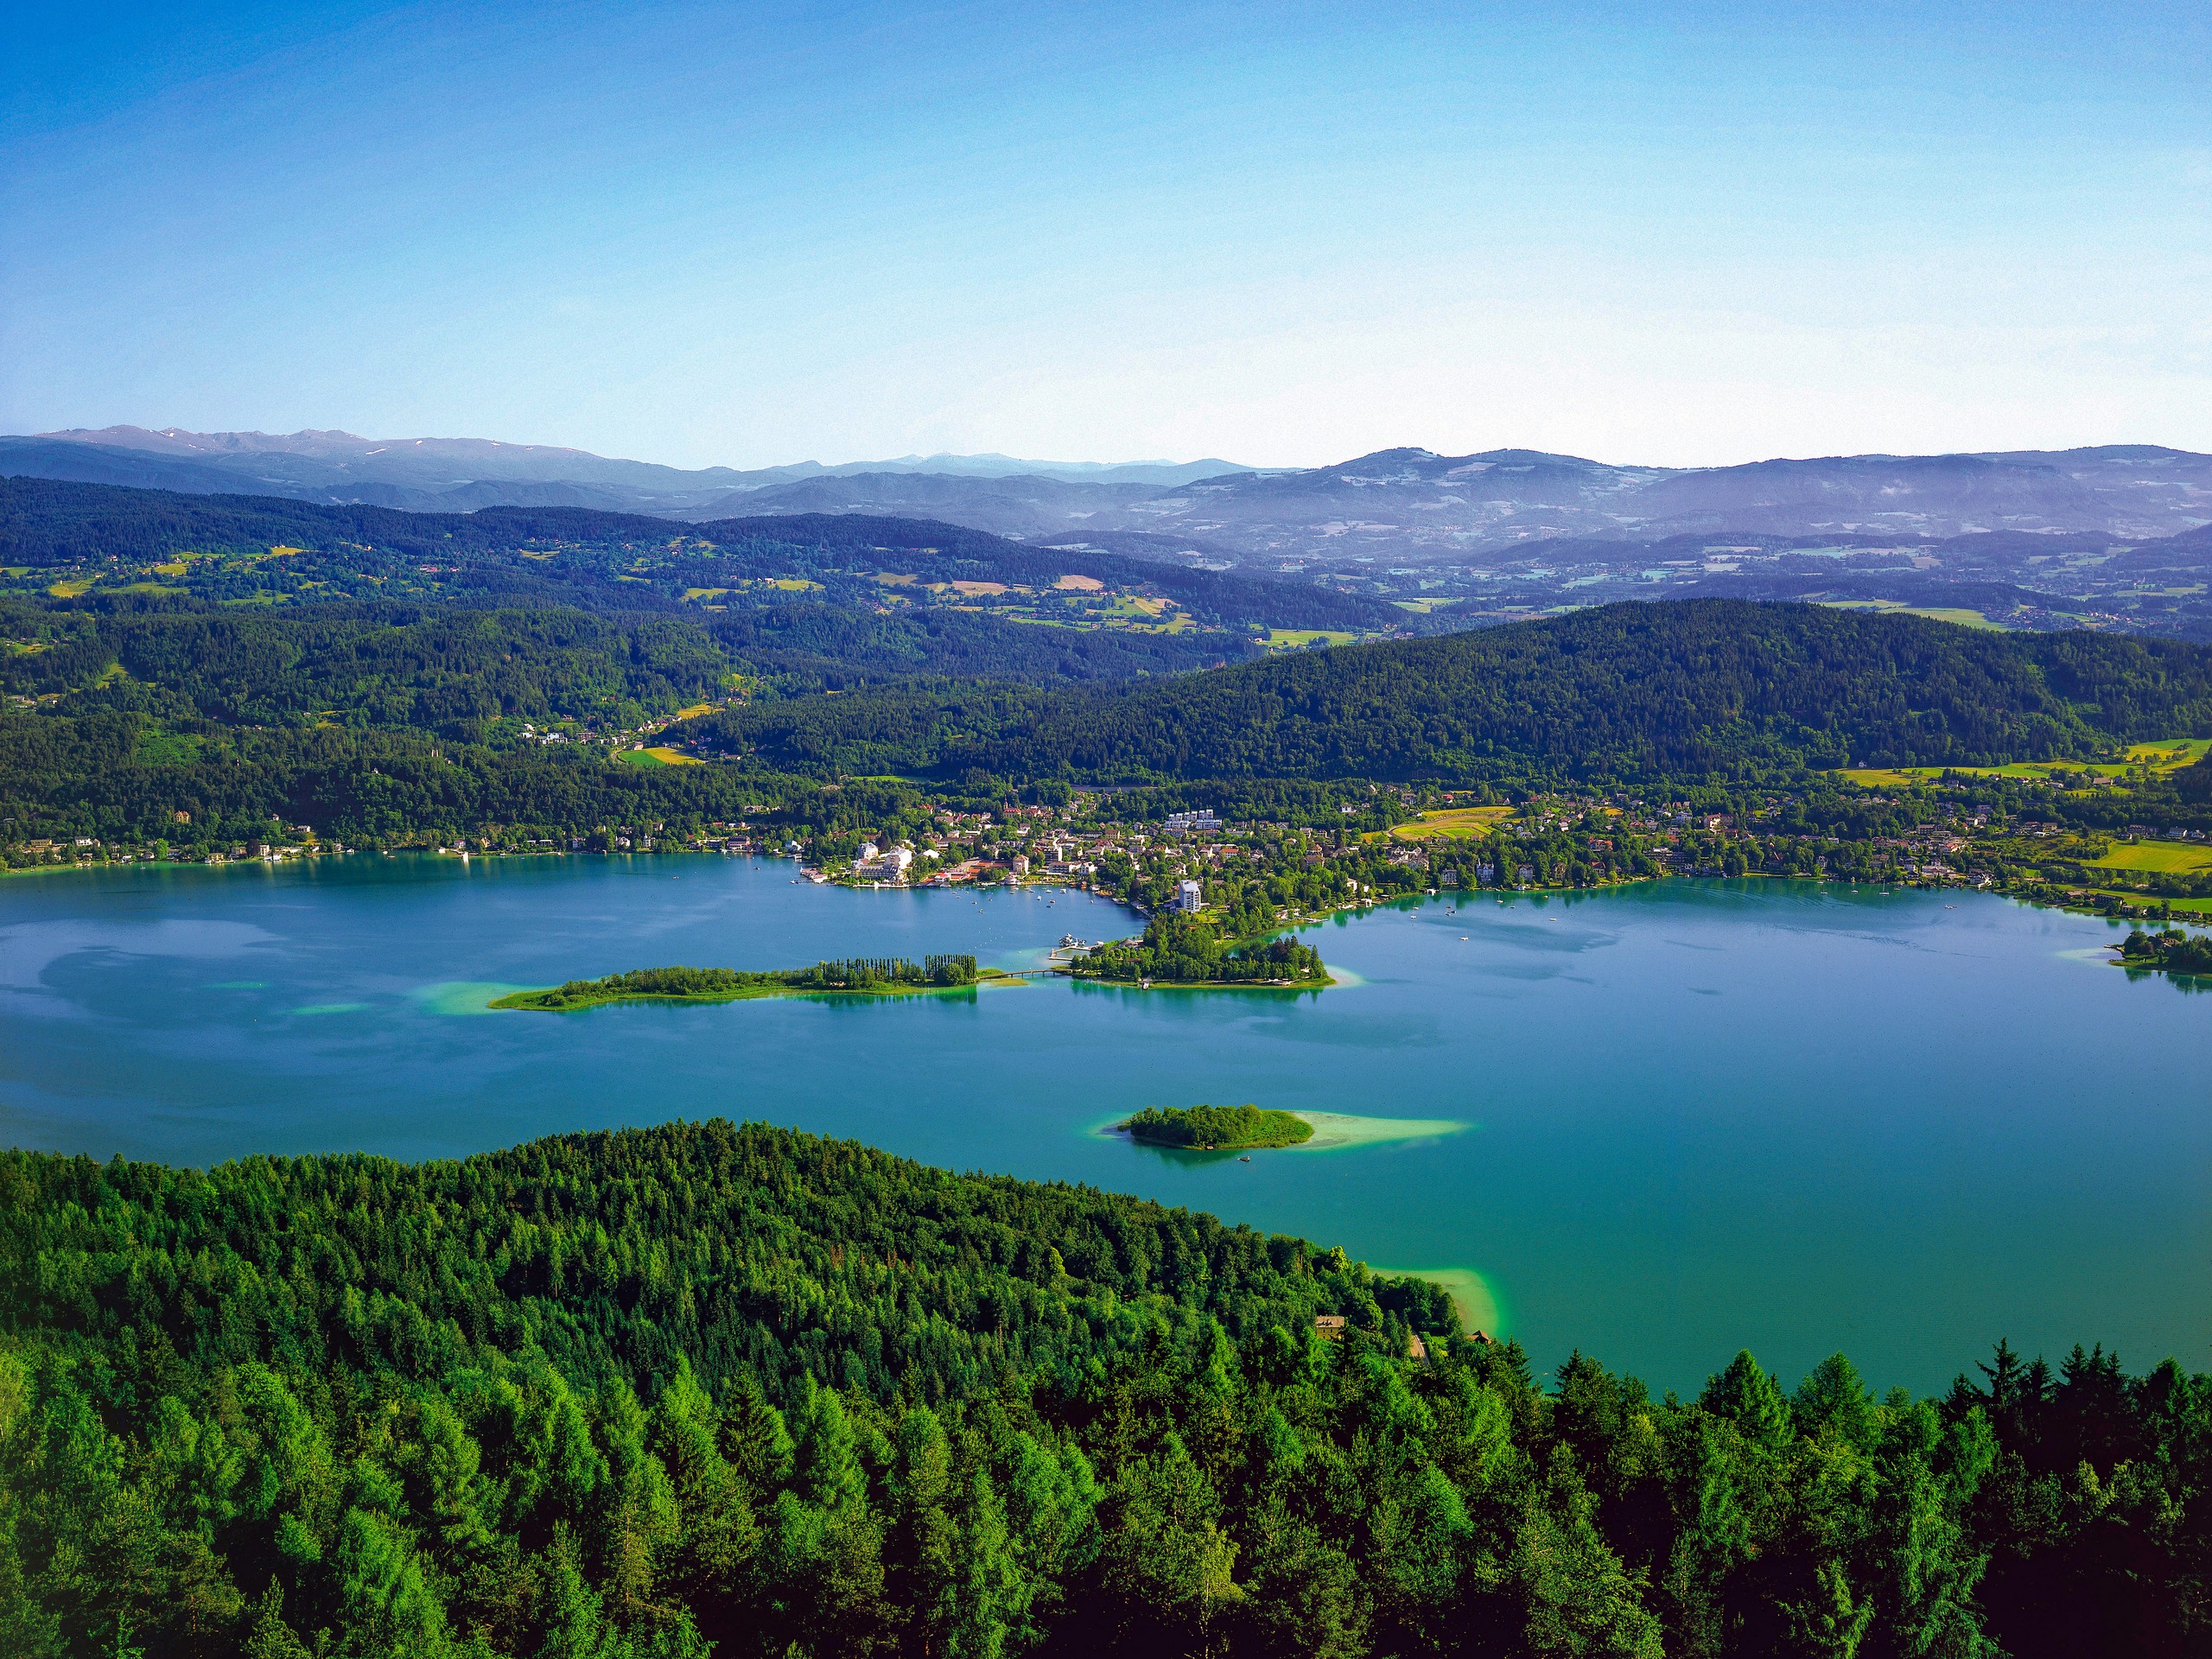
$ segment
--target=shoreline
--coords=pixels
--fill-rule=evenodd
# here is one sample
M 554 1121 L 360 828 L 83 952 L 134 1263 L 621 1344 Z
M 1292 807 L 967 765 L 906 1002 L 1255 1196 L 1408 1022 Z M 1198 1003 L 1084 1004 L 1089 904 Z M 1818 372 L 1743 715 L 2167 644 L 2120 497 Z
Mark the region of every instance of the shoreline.
M 1207 1148 L 1148 1140 L 1122 1128 L 1127 1112 L 1092 1122 L 1079 1133 L 1113 1140 L 1154 1152 L 1184 1154 L 1215 1158 L 1240 1152 L 1262 1149 L 1298 1153 L 1335 1153 L 1371 1147 L 1434 1140 L 1469 1132 L 1478 1126 L 1466 1120 L 1452 1118 L 1395 1118 L 1335 1112 L 1313 1108 L 1272 1108 L 1307 1124 L 1314 1133 L 1306 1140 L 1262 1147 L 1247 1147 Z
M 1338 982 L 1329 975 L 1317 980 L 1286 981 L 1211 981 L 1192 982 L 1154 980 L 1132 980 L 1075 973 L 1066 967 L 1052 968 L 1052 975 L 1077 983 L 1138 991 L 1170 989 L 1217 991 L 1315 991 L 1337 985 Z

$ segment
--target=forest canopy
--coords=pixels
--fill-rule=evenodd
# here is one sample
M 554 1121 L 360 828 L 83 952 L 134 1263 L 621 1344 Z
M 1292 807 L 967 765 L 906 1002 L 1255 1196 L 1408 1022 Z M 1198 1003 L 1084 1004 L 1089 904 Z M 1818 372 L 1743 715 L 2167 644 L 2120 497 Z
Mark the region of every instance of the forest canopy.
M 1910 616 L 1859 613 L 1808 605 L 1709 600 L 1611 605 L 1562 617 L 1419 640 L 1389 640 L 1285 656 L 1125 690 L 1061 690 L 1008 710 L 995 728 L 975 721 L 971 703 L 948 697 L 935 724 L 919 691 L 720 715 L 709 721 L 771 762 L 796 765 L 869 734 L 878 764 L 1103 782 L 1267 778 L 1474 780 L 1506 773 L 1638 779 L 1850 766 L 1988 765 L 2094 753 L 2119 741 L 2212 729 L 2212 647 L 2094 633 L 1996 633 Z
M 1681 1400 L 1576 1353 L 1541 1384 L 1516 1344 L 1471 1340 L 1437 1286 L 1378 1276 L 1337 1251 L 1085 1188 L 945 1173 L 842 1141 L 715 1122 L 560 1138 L 461 1160 L 406 1166 L 363 1155 L 252 1159 L 203 1173 L 25 1153 L 0 1154 L 0 1649 L 16 1659 L 113 1656 L 480 1656 L 1212 1655 L 2190 1655 L 2212 1637 L 2212 1378 L 2077 1348 L 2055 1369 L 2005 1347 L 1939 1400 L 1877 1393 L 1838 1355 L 1790 1387 L 1742 1353 Z
M 1146 1107 L 1116 1126 L 1135 1139 L 1156 1145 L 1224 1150 L 1285 1147 L 1311 1140 L 1313 1128 L 1302 1118 L 1286 1111 L 1262 1109 L 1249 1103 L 1239 1106 Z

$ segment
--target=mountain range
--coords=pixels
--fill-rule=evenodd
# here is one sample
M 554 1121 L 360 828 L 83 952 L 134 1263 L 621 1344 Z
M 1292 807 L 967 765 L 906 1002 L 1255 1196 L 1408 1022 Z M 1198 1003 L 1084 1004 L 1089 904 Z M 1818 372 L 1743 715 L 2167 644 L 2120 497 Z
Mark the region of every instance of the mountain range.
M 372 439 L 338 430 L 206 433 L 124 426 L 0 437 L 0 474 L 209 493 L 276 495 L 332 504 L 392 506 L 414 511 L 469 511 L 489 505 L 578 506 L 695 518 L 720 518 L 761 489 L 839 477 L 923 475 L 980 482 L 1014 475 L 1154 493 L 1205 477 L 1249 471 L 1228 461 L 1054 462 L 1003 456 L 939 454 L 828 466 L 813 461 L 747 471 L 722 467 L 690 469 L 600 456 L 579 449 L 463 438 Z
M 1478 563 L 1560 538 L 1649 542 L 1702 534 L 1923 540 L 1985 532 L 2084 532 L 2128 538 L 2165 537 L 2212 522 L 2212 456 L 2142 444 L 1931 456 L 1852 455 L 1687 469 L 1623 465 L 1516 448 L 1453 457 L 1404 447 L 1316 468 L 1255 469 L 1216 460 L 1122 464 L 1046 462 L 993 454 L 912 456 L 882 461 L 688 470 L 564 448 L 468 439 L 372 440 L 338 431 L 207 434 L 123 426 L 0 438 L 0 473 L 209 493 L 270 494 L 322 502 L 459 512 L 492 505 L 594 507 L 701 521 L 737 514 L 861 513 L 930 518 L 1025 540 L 1090 543 L 1122 553 L 1276 567 L 1381 558 L 1407 565 Z

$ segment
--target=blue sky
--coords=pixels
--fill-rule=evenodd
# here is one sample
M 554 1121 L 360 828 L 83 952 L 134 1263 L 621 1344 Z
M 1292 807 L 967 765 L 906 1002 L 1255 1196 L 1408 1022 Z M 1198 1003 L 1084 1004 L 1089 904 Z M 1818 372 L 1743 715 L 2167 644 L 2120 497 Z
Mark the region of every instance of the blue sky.
M 16 23 L 0 117 L 0 430 L 133 424 L 501 437 L 697 466 L 991 449 L 1052 459 L 1224 456 L 1255 464 L 1313 464 L 1404 442 L 1453 453 L 1511 444 L 1676 465 L 1810 454 L 2159 442 L 2212 450 L 2212 8 L 2183 5 L 1796 7 L 588 5 L 54 6 Z

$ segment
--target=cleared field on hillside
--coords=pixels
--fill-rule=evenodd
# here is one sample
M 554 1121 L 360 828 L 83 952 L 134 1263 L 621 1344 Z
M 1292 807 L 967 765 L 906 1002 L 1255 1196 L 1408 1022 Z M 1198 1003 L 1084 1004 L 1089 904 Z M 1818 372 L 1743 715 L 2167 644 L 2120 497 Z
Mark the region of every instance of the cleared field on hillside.
M 2212 739 L 2176 738 L 2137 743 L 2126 749 L 2126 762 L 2066 760 L 2016 763 L 1998 766 L 1923 766 L 1842 769 L 1841 775 L 1863 785 L 1895 787 L 1938 779 L 1948 772 L 1967 776 L 2048 779 L 2055 772 L 2089 773 L 2104 779 L 2125 777 L 2133 764 L 2147 764 L 2154 772 L 2171 772 L 2193 763 L 2212 747 Z
M 1516 810 L 1509 805 L 1487 805 L 1461 808 L 1440 809 L 1424 812 L 1419 820 L 1393 827 L 1392 837 L 1407 841 L 1478 837 L 1486 834 L 1497 824 L 1513 817 Z

